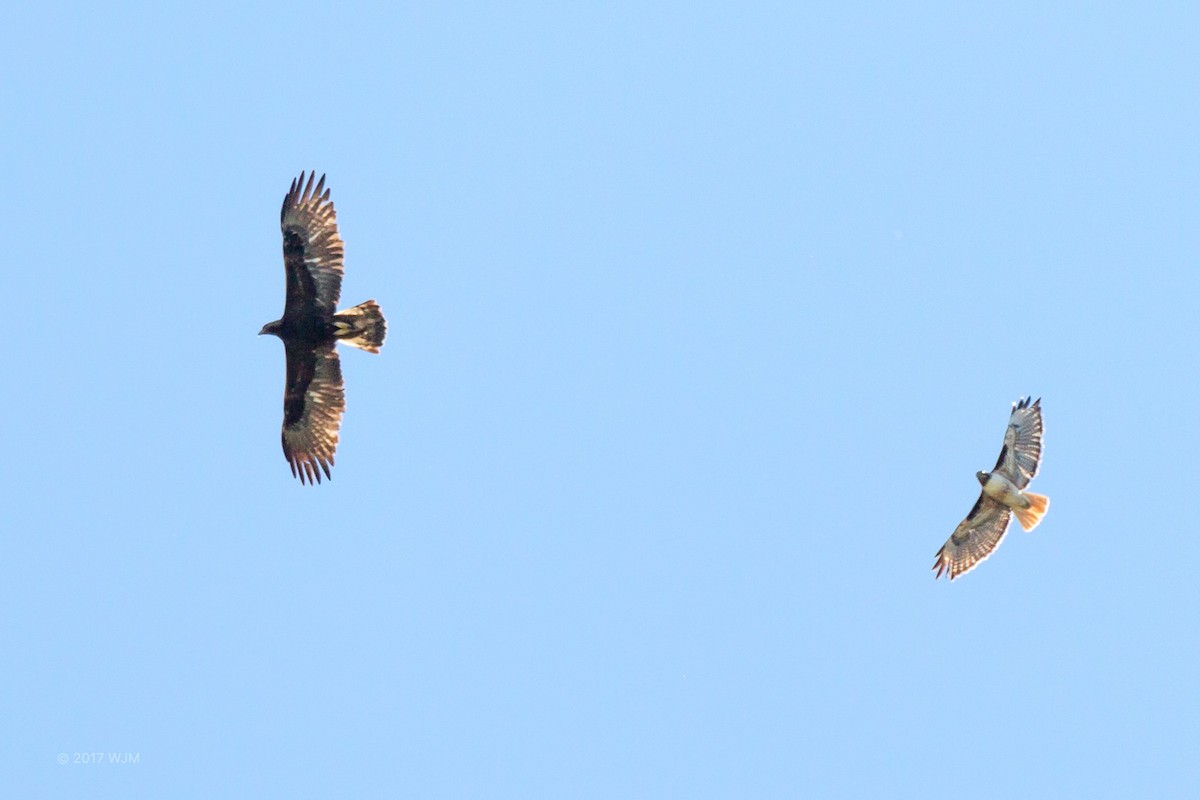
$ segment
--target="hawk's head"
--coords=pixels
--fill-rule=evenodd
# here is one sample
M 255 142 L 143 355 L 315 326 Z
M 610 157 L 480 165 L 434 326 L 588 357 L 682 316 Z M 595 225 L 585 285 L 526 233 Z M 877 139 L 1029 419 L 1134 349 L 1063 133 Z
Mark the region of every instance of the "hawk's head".
M 976 474 L 976 478 L 980 483 L 982 485 L 986 484 L 989 477 L 990 477 L 990 473 L 982 471 L 978 471 Z

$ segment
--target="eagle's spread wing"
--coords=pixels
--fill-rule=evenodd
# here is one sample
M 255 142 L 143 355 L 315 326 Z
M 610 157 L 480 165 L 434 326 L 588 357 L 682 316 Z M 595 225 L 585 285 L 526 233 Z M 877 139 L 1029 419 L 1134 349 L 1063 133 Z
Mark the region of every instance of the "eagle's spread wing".
M 316 346 L 285 342 L 287 365 L 287 381 L 284 400 L 284 420 L 282 430 L 282 447 L 293 473 L 303 482 L 321 482 L 321 470 L 329 477 L 338 440 L 338 432 L 345 405 L 340 363 L 333 342 Z
M 281 208 L 281 223 L 287 288 L 284 318 L 294 318 L 316 310 L 329 314 L 335 313 L 343 272 L 344 245 L 338 233 L 334 205 L 329 201 L 330 191 L 324 188 L 325 176 L 314 186 L 315 173 L 309 173 L 306 185 L 303 174 L 293 181 Z
M 1043 425 L 1039 398 L 1031 403 L 1029 398 L 1024 398 L 1014 403 L 1000 456 L 994 469 L 1012 481 L 1019 490 L 1025 488 L 1037 473 L 1042 451 Z
M 980 498 L 967 516 L 958 526 L 937 554 L 934 568 L 939 578 L 946 570 L 951 580 L 967 572 L 987 558 L 998 545 L 1005 534 L 1011 517 L 1011 510 L 981 492 Z

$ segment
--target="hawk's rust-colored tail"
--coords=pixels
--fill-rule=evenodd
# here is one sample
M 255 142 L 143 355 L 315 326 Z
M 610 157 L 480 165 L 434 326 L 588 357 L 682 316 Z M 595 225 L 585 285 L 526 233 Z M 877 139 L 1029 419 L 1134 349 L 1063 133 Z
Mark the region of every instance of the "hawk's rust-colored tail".
M 347 344 L 377 354 L 386 337 L 386 322 L 379 306 L 374 300 L 369 300 L 352 308 L 337 312 L 333 319 L 335 337 Z
M 1032 531 L 1041 521 L 1049 507 L 1049 500 L 1047 496 L 1029 492 L 1023 492 L 1022 496 L 1029 500 L 1030 504 L 1029 508 L 1014 508 L 1013 510 L 1023 528 L 1027 531 Z

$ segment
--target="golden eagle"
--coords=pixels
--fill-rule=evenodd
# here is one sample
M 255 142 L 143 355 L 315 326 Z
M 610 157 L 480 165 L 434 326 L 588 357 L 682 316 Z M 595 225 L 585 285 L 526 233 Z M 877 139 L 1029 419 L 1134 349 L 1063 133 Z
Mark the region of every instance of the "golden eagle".
M 344 245 L 338 234 L 335 211 L 323 176 L 314 188 L 315 173 L 309 173 L 306 185 L 304 172 L 293 181 L 282 205 L 281 222 L 286 283 L 286 300 L 282 318 L 264 325 L 259 334 L 273 334 L 283 341 L 286 353 L 286 381 L 281 446 L 294 474 L 303 482 L 321 482 L 321 471 L 329 478 L 345 403 L 339 358 L 334 346 L 338 340 L 372 353 L 378 353 L 386 334 L 386 323 L 380 308 L 372 299 L 345 311 L 336 311 L 342 277 Z

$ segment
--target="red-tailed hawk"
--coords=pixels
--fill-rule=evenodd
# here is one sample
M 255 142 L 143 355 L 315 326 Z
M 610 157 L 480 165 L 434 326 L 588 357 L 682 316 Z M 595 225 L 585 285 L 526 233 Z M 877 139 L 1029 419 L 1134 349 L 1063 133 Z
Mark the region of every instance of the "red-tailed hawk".
M 259 333 L 276 335 L 284 341 L 286 356 L 286 376 L 282 446 L 292 471 L 303 483 L 321 482 L 321 471 L 329 478 L 345 403 L 339 357 L 335 349 L 337 340 L 372 353 L 378 353 L 386 335 L 386 323 L 378 305 L 372 299 L 345 311 L 335 311 L 342 279 L 344 246 L 337 231 L 336 214 L 323 176 L 314 188 L 315 173 L 300 174 L 283 200 L 281 216 L 286 283 L 286 300 L 282 318 L 265 325 Z
M 1014 512 L 1025 531 L 1033 530 L 1041 520 L 1049 507 L 1049 499 L 1043 495 L 1022 491 L 1037 473 L 1042 451 L 1043 425 L 1039 398 L 1031 403 L 1028 398 L 1023 398 L 1013 406 L 1001 453 L 992 472 L 977 472 L 976 476 L 982 487 L 980 497 L 969 513 L 938 552 L 934 568 L 939 578 L 946 570 L 951 580 L 971 570 L 993 552 L 1004 536 Z

